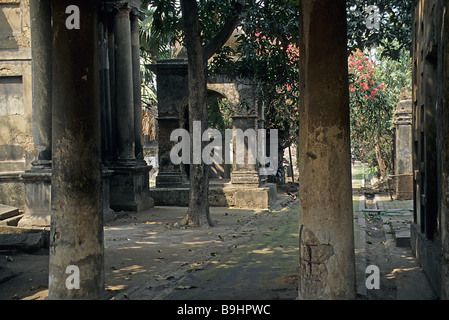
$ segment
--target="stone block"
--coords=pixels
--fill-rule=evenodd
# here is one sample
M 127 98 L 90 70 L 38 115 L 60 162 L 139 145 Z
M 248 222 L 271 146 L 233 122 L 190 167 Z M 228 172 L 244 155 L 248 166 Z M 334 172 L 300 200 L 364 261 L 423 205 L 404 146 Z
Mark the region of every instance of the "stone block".
M 0 226 L 18 226 L 19 221 L 24 217 L 24 214 L 19 214 L 19 215 L 11 217 L 6 219 L 0 220 Z
M 209 189 L 209 205 L 213 207 L 235 207 L 245 209 L 267 209 L 277 200 L 277 190 L 275 184 L 267 184 L 263 187 L 245 186 L 239 186 L 211 187 Z M 156 188 L 150 189 L 150 195 L 154 200 L 154 204 L 158 206 L 189 206 L 189 190 L 188 186 L 183 188 Z
M 0 250 L 15 250 L 29 253 L 34 251 L 46 245 L 49 242 L 44 238 L 49 236 L 48 232 L 42 229 L 38 229 L 24 228 L 14 227 L 0 226 Z
M 22 174 L 22 178 L 24 183 L 25 197 L 25 216 L 20 220 L 19 224 L 21 227 L 44 226 L 50 226 L 51 206 L 51 170 L 47 169 L 43 170 L 29 170 Z
M 149 184 L 149 172 L 152 168 L 148 166 L 117 166 L 109 167 L 109 169 L 113 171 L 109 180 L 110 190 L 110 208 L 116 211 L 133 211 L 138 212 L 146 210 L 154 206 L 154 202 L 150 195 Z
M 11 206 L 0 204 L 0 220 L 4 220 L 18 215 L 19 213 L 19 209 Z

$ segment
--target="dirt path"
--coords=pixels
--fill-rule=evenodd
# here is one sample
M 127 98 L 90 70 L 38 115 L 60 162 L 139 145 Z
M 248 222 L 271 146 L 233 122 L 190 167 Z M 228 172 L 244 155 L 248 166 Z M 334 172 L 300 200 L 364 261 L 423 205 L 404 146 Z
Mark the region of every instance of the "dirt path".
M 220 260 L 222 256 L 246 244 L 259 229 L 275 225 L 279 216 L 266 210 L 246 210 L 226 208 L 211 208 L 211 216 L 217 225 L 211 228 L 189 229 L 175 229 L 170 227 L 184 216 L 187 208 L 177 207 L 156 207 L 141 213 L 121 212 L 120 218 L 106 225 L 104 230 L 105 248 L 105 286 L 111 297 L 124 298 L 143 286 L 156 294 L 174 286 L 178 280 L 202 268 L 207 264 Z M 45 299 L 48 294 L 48 250 L 42 249 L 34 254 L 10 254 L 3 252 L 0 256 L 0 300 L 17 299 Z M 291 197 L 285 193 L 280 192 L 277 210 L 281 209 L 283 203 L 290 202 Z
M 277 212 L 265 212 L 253 217 L 246 223 L 232 233 L 227 233 L 227 237 L 220 237 L 220 247 L 204 261 L 192 264 L 184 268 L 171 268 L 168 274 L 164 274 L 165 279 L 153 281 L 117 298 L 138 299 L 199 300 L 292 300 L 297 298 L 298 235 L 298 202 L 289 207 Z

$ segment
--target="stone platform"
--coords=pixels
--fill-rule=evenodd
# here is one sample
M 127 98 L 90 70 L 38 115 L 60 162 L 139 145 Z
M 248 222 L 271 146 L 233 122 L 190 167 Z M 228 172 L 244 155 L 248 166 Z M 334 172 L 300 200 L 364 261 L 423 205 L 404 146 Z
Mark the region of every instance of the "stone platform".
M 411 224 L 413 223 L 413 200 L 400 200 L 392 201 L 385 196 L 376 195 L 376 202 L 378 207 L 384 214 L 382 217 L 385 226 L 390 228 L 389 232 L 392 234 L 398 247 L 410 247 Z
M 227 182 L 211 182 L 209 192 L 209 205 L 215 207 L 229 207 L 259 209 L 267 209 L 276 202 L 277 194 L 277 189 L 275 184 L 265 184 L 259 187 L 256 185 L 238 185 Z M 154 188 L 150 189 L 150 194 L 154 201 L 154 205 L 159 206 L 188 206 L 189 202 L 189 188 L 186 184 L 185 186 L 174 188 Z

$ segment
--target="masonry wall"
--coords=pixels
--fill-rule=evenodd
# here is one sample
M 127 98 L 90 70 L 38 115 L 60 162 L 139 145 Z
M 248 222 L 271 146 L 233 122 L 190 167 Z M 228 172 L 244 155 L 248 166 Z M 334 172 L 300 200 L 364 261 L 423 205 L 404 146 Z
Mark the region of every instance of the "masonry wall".
M 449 237 L 448 233 L 449 199 L 449 181 L 448 177 L 449 169 L 449 89 L 449 52 L 448 1 L 440 0 L 414 0 L 413 43 L 413 153 L 414 187 L 414 223 L 411 229 L 411 243 L 416 255 L 423 267 L 437 294 L 444 299 L 449 298 Z
M 28 168 L 34 157 L 34 145 L 32 135 L 32 125 L 31 121 L 32 111 L 32 88 L 31 55 L 29 0 L 0 0 L 0 203 L 22 207 L 24 203 L 23 194 L 23 183 L 19 182 L 19 175 Z

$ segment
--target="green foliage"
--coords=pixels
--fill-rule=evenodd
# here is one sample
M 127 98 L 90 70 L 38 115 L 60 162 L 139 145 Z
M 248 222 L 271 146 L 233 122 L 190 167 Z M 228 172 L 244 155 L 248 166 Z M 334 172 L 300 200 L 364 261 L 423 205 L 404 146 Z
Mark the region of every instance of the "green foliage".
M 248 9 L 243 13 L 242 34 L 239 38 L 238 55 L 239 59 L 233 63 L 234 72 L 236 76 L 252 78 L 260 85 L 259 102 L 263 103 L 265 112 L 265 128 L 270 129 L 278 129 L 279 142 L 280 148 L 285 148 L 298 138 L 299 112 L 298 108 L 299 102 L 299 51 L 298 47 L 299 39 L 299 7 L 297 2 L 282 0 L 253 0 L 248 2 Z
M 386 166 L 386 170 L 392 170 L 393 117 L 396 106 L 399 101 L 402 88 L 411 89 L 411 60 L 408 51 L 402 51 L 398 61 L 385 57 L 379 60 L 384 49 L 380 48 L 371 54 L 357 50 L 353 52 L 349 58 L 348 64 L 350 76 L 350 116 L 352 153 L 355 160 L 359 160 L 367 163 L 377 171 L 380 171 L 380 159 Z M 377 145 L 380 154 L 375 154 Z
M 245 9 L 239 26 L 237 43 L 232 46 L 225 46 L 217 52 L 208 66 L 209 74 L 217 73 L 253 79 L 261 86 L 258 95 L 265 108 L 265 127 L 279 129 L 280 147 L 284 148 L 297 139 L 298 135 L 299 77 L 299 0 L 246 0 Z M 389 167 L 391 155 L 392 118 L 401 88 L 410 86 L 410 58 L 408 54 L 411 46 L 411 3 L 407 0 L 378 0 L 374 3 L 367 0 L 347 0 L 348 46 L 351 52 L 358 48 L 366 53 L 372 48 L 377 48 L 373 78 L 376 82 L 364 91 L 360 82 L 356 84 L 355 73 L 351 72 L 351 85 L 357 90 L 350 92 L 351 100 L 351 120 L 354 156 L 376 166 L 375 153 L 372 147 L 374 138 L 379 139 L 382 154 Z M 179 1 L 169 0 L 143 0 L 143 7 L 150 5 L 151 15 L 143 24 L 146 37 L 144 49 L 153 58 L 164 57 L 173 44 L 182 41 L 182 27 Z M 231 14 L 236 0 L 198 0 L 199 13 L 202 29 L 202 42 L 205 43 L 211 39 Z M 371 5 L 376 5 L 380 11 L 379 30 L 366 28 L 367 15 L 366 8 Z M 375 90 L 374 99 L 369 98 Z
M 287 147 L 297 136 L 298 131 L 299 77 L 298 53 L 299 25 L 299 1 L 291 0 L 246 0 L 245 9 L 241 16 L 241 23 L 237 29 L 240 35 L 235 43 L 231 46 L 224 46 L 216 54 L 208 66 L 209 74 L 219 73 L 236 77 L 254 79 L 260 85 L 259 102 L 265 104 L 265 127 L 278 129 L 281 147 Z M 182 29 L 180 8 L 177 1 L 163 0 L 145 0 L 144 4 L 154 8 L 153 17 L 151 21 L 151 35 L 159 39 L 157 43 L 173 44 L 177 41 L 182 42 Z M 203 44 L 207 43 L 218 31 L 228 18 L 232 15 L 236 0 L 198 0 L 199 16 L 202 28 L 202 40 Z
M 208 127 L 212 129 L 219 129 L 224 137 L 224 129 L 232 129 L 232 109 L 228 100 L 223 98 L 221 99 L 209 99 L 208 104 Z
M 401 52 L 411 50 L 412 34 L 412 2 L 408 0 L 377 0 L 373 2 L 372 0 L 347 0 L 348 46 L 351 52 L 358 48 L 362 51 L 368 48 L 381 47 L 385 48 L 382 52 L 382 57 L 388 57 L 394 60 L 400 60 Z M 372 5 L 379 7 L 379 30 L 367 28 L 366 23 L 368 16 L 366 8 Z M 392 45 L 395 41 L 398 45 Z

